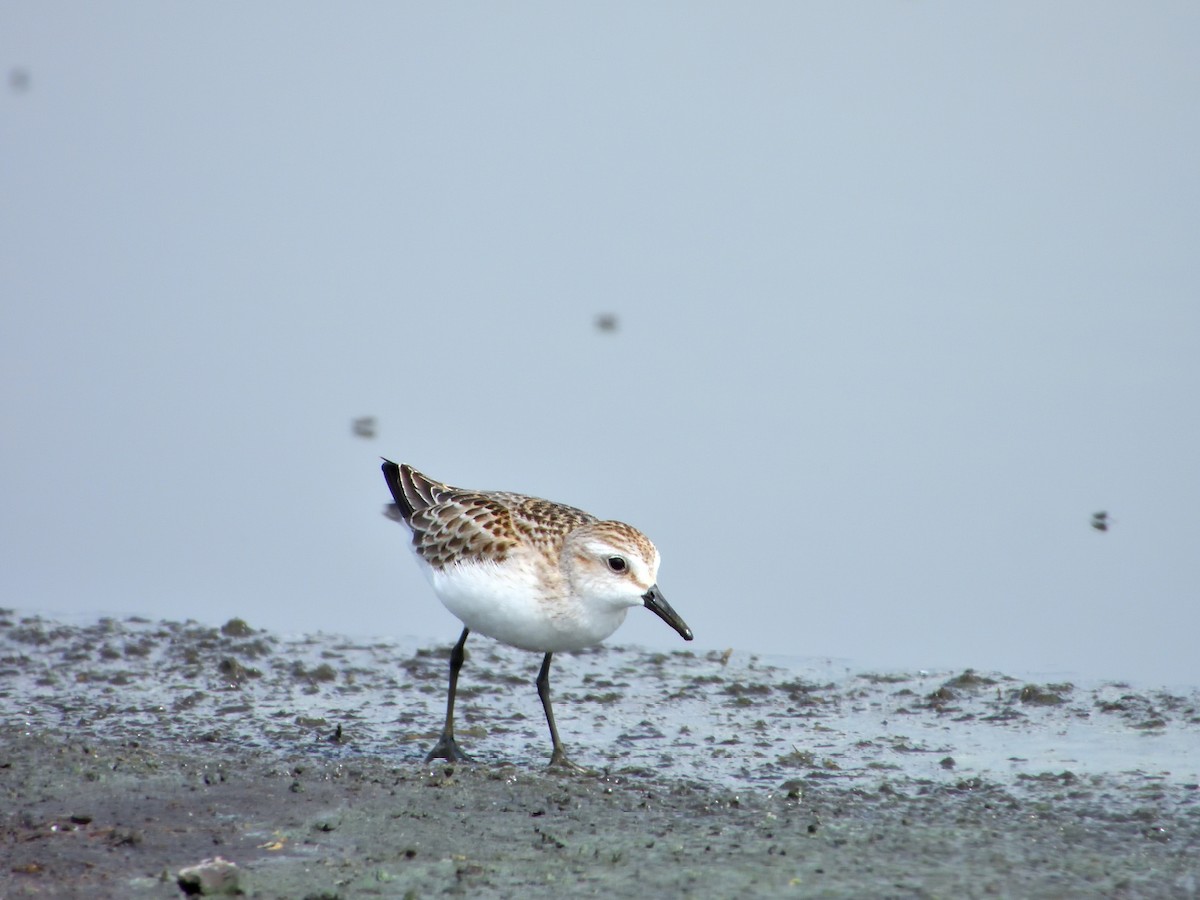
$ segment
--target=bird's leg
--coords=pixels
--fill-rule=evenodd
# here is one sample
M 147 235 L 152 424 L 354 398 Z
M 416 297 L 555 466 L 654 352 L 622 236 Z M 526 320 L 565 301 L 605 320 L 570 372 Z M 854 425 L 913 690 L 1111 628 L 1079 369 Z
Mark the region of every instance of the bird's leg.
M 464 646 L 469 634 L 469 628 L 464 628 L 460 637 L 452 651 L 450 659 L 450 670 L 446 717 L 442 733 L 436 745 L 425 758 L 427 762 L 437 759 L 444 759 L 451 762 L 473 762 L 472 758 L 462 751 L 454 738 L 453 719 L 455 699 L 458 676 L 464 660 Z
M 542 703 L 551 735 L 553 748 L 551 760 L 549 764 L 551 768 L 562 768 L 573 772 L 584 773 L 589 770 L 574 763 L 568 759 L 558 733 L 552 709 L 549 685 L 549 672 L 553 653 L 547 651 L 536 682 L 538 693 Z

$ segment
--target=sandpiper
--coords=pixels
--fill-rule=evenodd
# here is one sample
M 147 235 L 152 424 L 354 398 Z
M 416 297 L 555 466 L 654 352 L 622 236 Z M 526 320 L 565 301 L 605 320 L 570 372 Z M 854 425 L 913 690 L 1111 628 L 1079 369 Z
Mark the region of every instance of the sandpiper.
M 395 502 L 387 508 L 388 515 L 404 523 L 412 531 L 412 547 L 438 598 L 465 625 L 451 655 L 446 716 L 443 732 L 426 760 L 471 761 L 455 740 L 453 722 L 456 687 L 467 638 L 472 630 L 514 647 L 545 653 L 536 683 L 553 744 L 550 766 L 579 769 L 566 755 L 555 724 L 549 689 L 550 665 L 554 652 L 584 648 L 600 643 L 618 628 L 630 607 L 645 606 L 690 642 L 693 632 L 667 602 L 656 584 L 660 558 L 655 545 L 637 529 L 620 522 L 603 520 L 573 507 L 515 493 L 461 489 L 430 479 L 412 467 L 385 459 L 381 469 Z

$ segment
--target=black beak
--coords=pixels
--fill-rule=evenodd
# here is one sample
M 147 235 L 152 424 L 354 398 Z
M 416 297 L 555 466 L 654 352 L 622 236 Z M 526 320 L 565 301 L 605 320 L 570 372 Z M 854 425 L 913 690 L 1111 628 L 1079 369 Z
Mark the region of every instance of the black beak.
M 693 634 L 691 630 L 665 599 L 656 585 L 653 585 L 642 597 L 645 607 L 654 613 L 675 630 L 687 641 L 693 640 Z

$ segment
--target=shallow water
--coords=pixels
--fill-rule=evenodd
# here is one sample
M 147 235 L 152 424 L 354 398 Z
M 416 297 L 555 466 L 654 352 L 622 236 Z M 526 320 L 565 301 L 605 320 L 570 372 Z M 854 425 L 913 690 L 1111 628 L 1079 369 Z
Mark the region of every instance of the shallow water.
M 866 672 L 831 660 L 762 659 L 742 654 L 659 653 L 615 645 L 555 657 L 551 678 L 558 728 L 575 762 L 605 771 L 645 770 L 733 790 L 776 790 L 799 778 L 875 786 L 894 778 L 953 784 L 972 777 L 1010 784 L 1046 773 L 1105 774 L 1192 786 L 1200 781 L 1200 692 L 1141 691 L 1115 683 L 1037 683 L 992 672 Z M 222 629 L 186 623 L 106 619 L 76 627 L 10 612 L 0 625 L 0 706 L 29 732 L 57 729 L 135 740 L 220 741 L 346 758 L 364 754 L 420 762 L 436 738 L 444 713 L 448 646 L 425 649 L 410 641 L 356 641 L 333 635 L 281 638 L 232 621 Z M 472 637 L 459 687 L 458 734 L 462 746 L 482 763 L 508 762 L 540 768 L 549 756 L 549 739 L 534 683 L 541 657 Z

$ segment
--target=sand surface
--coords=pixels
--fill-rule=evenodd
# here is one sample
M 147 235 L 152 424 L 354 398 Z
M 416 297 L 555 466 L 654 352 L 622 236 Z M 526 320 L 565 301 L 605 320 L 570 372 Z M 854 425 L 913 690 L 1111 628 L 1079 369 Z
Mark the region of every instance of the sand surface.
M 460 742 L 479 762 L 455 767 L 422 761 L 441 724 L 448 650 L 320 635 L 288 640 L 233 621 L 220 629 L 188 623 L 104 619 L 79 626 L 10 613 L 0 613 L 0 897 L 183 897 L 179 872 L 215 855 L 234 863 L 238 889 L 251 897 L 668 897 L 1196 897 L 1200 892 L 1200 693 L 1149 691 L 1118 684 L 1039 683 L 983 672 L 863 672 L 822 661 L 773 661 L 736 654 L 655 653 L 619 646 L 555 658 L 553 685 L 559 726 L 574 760 L 595 770 L 586 776 L 546 770 L 549 746 L 533 682 L 540 658 L 473 639 L 460 686 Z

